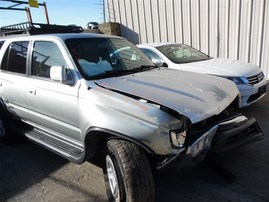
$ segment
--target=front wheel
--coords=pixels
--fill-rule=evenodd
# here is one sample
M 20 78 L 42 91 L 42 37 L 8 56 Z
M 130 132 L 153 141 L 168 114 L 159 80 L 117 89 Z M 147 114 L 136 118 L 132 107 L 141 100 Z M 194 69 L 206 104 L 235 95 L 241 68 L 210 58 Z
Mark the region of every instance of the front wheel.
M 106 156 L 106 166 L 104 169 L 104 174 L 107 192 L 110 201 L 126 201 L 130 202 L 132 201 L 147 202 L 154 201 L 154 184 L 150 166 L 146 156 L 145 152 L 133 143 L 124 140 L 116 139 L 112 139 L 107 142 L 107 146 L 108 152 Z

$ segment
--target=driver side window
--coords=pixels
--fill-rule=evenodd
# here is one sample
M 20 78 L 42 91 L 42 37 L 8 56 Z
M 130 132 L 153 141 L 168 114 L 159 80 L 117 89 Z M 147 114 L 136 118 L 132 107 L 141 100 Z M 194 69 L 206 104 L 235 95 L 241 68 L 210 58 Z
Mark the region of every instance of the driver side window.
M 56 44 L 52 42 L 42 41 L 38 41 L 34 43 L 34 49 L 32 57 L 32 64 L 31 75 L 46 78 L 50 78 L 50 70 L 51 66 L 66 66 L 67 65 L 60 50 Z

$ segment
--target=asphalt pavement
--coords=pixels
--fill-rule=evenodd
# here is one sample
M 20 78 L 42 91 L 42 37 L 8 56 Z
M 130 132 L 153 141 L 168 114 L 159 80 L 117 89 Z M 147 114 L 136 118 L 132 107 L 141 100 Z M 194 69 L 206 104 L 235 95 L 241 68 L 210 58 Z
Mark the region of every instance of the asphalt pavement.
M 251 106 L 241 110 L 242 113 L 248 116 L 254 116 L 257 120 L 263 131 L 265 136 L 263 140 L 245 146 L 216 156 L 212 159 L 209 159 L 194 168 L 182 170 L 176 173 L 170 173 L 166 172 L 155 174 L 156 201 L 161 202 L 176 201 L 217 201 L 221 202 L 226 201 L 235 201 L 239 202 L 244 201 L 260 201 L 269 202 L 269 95 L 267 94 L 263 99 Z M 18 201 L 22 202 L 41 201 L 61 201 L 65 202 L 80 201 L 107 201 L 103 179 L 102 170 L 94 165 L 89 163 L 85 163 L 81 165 L 73 164 L 51 152 L 27 140 L 23 140 L 11 145 L 0 144 L 0 201 Z

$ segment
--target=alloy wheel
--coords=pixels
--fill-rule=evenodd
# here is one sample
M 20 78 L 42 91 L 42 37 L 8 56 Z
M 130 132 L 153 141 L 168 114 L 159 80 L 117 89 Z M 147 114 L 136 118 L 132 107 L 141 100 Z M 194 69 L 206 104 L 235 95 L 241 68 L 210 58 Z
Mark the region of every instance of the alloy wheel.
M 115 168 L 114 164 L 110 156 L 108 154 L 106 157 L 106 165 L 108 180 L 111 192 L 116 202 L 119 202 L 120 200 L 120 196 L 119 185 Z

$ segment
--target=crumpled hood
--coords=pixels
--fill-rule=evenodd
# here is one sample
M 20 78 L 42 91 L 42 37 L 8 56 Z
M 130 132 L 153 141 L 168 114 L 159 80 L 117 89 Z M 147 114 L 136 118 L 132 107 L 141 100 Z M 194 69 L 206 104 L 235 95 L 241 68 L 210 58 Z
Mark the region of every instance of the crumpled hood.
M 194 123 L 201 121 L 211 116 L 216 115 L 223 111 L 235 98 L 238 94 L 238 91 L 234 83 L 222 78 L 176 70 L 161 68 L 129 75 L 98 80 L 96 82 L 99 86 L 137 96 L 144 99 L 151 101 L 170 108 L 186 116 Z
M 184 70 L 197 72 L 201 73 L 210 74 L 221 76 L 239 77 L 243 76 L 244 77 L 248 77 L 256 75 L 260 73 L 261 71 L 262 70 L 255 65 L 248 63 L 242 61 L 229 59 L 221 58 L 214 58 L 212 59 L 199 62 L 188 63 L 184 64 L 180 64 L 180 65 Z

